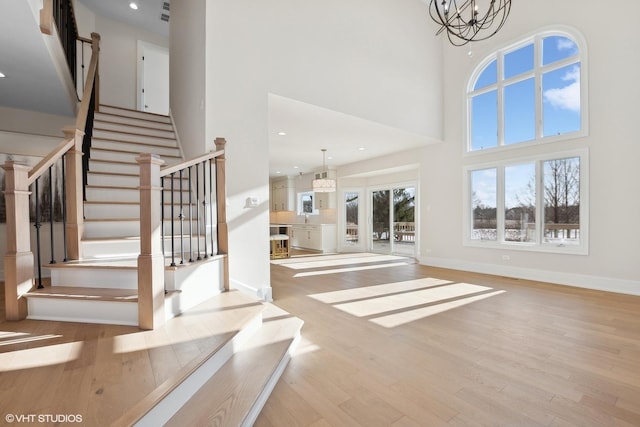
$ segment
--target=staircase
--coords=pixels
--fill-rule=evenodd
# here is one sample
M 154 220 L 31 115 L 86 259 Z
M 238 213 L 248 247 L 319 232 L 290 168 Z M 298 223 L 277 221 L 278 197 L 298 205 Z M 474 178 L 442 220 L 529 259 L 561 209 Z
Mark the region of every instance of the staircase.
M 51 286 L 31 291 L 27 295 L 29 319 L 131 325 L 138 326 L 137 294 L 138 284 L 137 258 L 140 253 L 139 192 L 139 166 L 135 160 L 142 152 L 159 154 L 167 166 L 183 161 L 170 117 L 103 105 L 95 115 L 84 206 L 85 230 L 82 244 L 82 260 L 44 265 L 50 270 Z M 178 253 L 181 264 L 180 268 L 167 266 L 165 273 L 167 296 L 165 303 L 165 317 L 169 318 L 221 292 L 221 256 L 212 256 L 208 261 L 197 266 L 188 265 L 189 253 L 194 246 L 190 236 L 176 236 L 173 243 L 174 253 Z M 179 205 L 172 207 L 167 202 L 164 206 L 164 225 L 168 235 L 173 221 L 174 230 L 179 230 Z M 176 202 L 182 198 L 184 212 L 189 212 L 187 183 L 184 177 L 181 192 L 179 179 L 175 177 L 173 198 Z M 168 236 L 164 242 L 167 248 L 171 248 L 171 240 Z M 171 200 L 171 191 L 165 191 L 165 200 Z M 186 261 L 180 257 L 187 251 Z M 165 182 L 165 187 L 171 188 L 170 182 Z M 198 208 L 192 204 L 191 210 Z
M 287 364 L 299 338 L 302 321 L 274 306 L 237 291 L 222 292 L 223 277 L 222 256 L 210 256 L 207 261 L 192 264 L 180 258 L 180 265 L 171 268 L 169 256 L 165 264 L 165 315 L 167 319 L 182 315 L 156 330 L 146 332 L 168 336 L 177 332 L 187 336 L 195 321 L 215 326 L 219 332 L 206 338 L 211 345 L 196 355 L 147 395 L 132 402 L 122 415 L 110 414 L 109 424 L 116 426 L 199 425 L 226 425 L 251 426 L 255 420 Z M 138 271 L 137 258 L 140 253 L 139 224 L 139 167 L 135 159 L 143 152 L 160 154 L 166 165 L 181 163 L 182 158 L 170 118 L 102 105 L 95 116 L 84 207 L 85 227 L 81 260 L 44 265 L 51 272 L 51 285 L 26 293 L 29 319 L 67 321 L 138 326 Z M 166 229 L 179 214 L 174 206 L 164 204 L 164 223 Z M 180 192 L 180 181 L 174 180 L 174 200 L 188 201 L 187 184 Z M 178 236 L 174 244 L 174 253 L 192 252 Z M 105 389 L 104 394 L 123 392 L 122 388 L 131 387 L 123 377 L 120 389 Z M 165 237 L 164 245 L 171 248 L 170 238 Z M 164 200 L 170 200 L 171 192 L 166 190 Z M 102 414 L 96 423 L 106 422 Z

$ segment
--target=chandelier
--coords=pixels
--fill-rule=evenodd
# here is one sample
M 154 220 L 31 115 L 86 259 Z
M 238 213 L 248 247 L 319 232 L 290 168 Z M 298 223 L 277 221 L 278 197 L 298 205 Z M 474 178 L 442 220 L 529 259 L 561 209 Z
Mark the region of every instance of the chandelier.
M 429 9 L 431 18 L 441 27 L 436 34 L 437 36 L 445 30 L 449 40 L 454 46 L 461 46 L 473 41 L 484 40 L 494 35 L 504 24 L 509 14 L 512 0 L 431 0 Z
M 321 173 L 316 175 L 316 179 L 312 180 L 312 188 L 314 192 L 336 192 L 336 181 L 333 179 L 329 179 L 325 167 L 325 163 L 326 149 L 320 149 L 323 153 L 323 168 Z

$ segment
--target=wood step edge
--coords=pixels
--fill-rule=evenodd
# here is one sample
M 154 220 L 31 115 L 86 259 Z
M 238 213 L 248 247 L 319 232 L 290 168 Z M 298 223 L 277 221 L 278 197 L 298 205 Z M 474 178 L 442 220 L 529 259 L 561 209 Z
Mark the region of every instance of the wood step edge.
M 134 190 L 138 192 L 140 191 L 138 187 L 136 186 L 132 187 L 122 186 L 115 186 L 95 185 L 89 184 L 85 187 L 88 189 L 99 189 L 103 190 L 107 189 L 126 190 Z M 180 192 L 180 188 L 174 188 L 174 192 Z M 183 188 L 182 192 L 187 192 L 190 190 Z M 172 189 L 168 188 L 164 190 L 170 192 L 171 190 Z
M 99 107 L 104 107 L 111 108 L 119 110 L 131 112 L 144 114 L 149 115 L 154 117 L 170 119 L 170 116 L 161 114 L 143 111 L 138 110 L 125 107 L 116 106 L 108 104 L 99 104 Z M 98 109 L 97 112 L 102 113 L 104 113 Z M 110 113 L 106 113 L 104 114 L 108 114 Z M 130 116 L 125 116 L 128 117 Z
M 216 419 L 220 425 L 252 425 L 275 384 L 274 375 L 280 376 L 289 361 L 289 355 L 292 348 L 297 342 L 302 324 L 301 320 L 289 315 L 292 321 L 298 320 L 297 325 L 289 331 L 290 336 L 251 347 L 253 338 L 240 348 L 228 362 L 195 393 L 185 405 L 167 422 L 165 426 L 198 425 L 205 425 L 207 420 Z M 269 321 L 265 319 L 262 327 L 255 335 L 259 335 L 269 329 Z M 228 402 L 234 402 L 232 411 Z
M 54 264 L 46 264 L 42 267 L 49 269 L 88 269 L 111 270 L 137 270 L 137 257 L 131 257 L 127 258 L 89 258 L 81 260 L 58 262 Z
M 96 118 L 93 123 L 102 123 L 112 125 L 127 126 L 149 130 L 174 133 L 173 126 L 172 128 L 171 123 L 166 123 L 150 120 L 141 119 L 133 117 L 121 116 L 111 114 L 107 113 L 103 113 L 114 116 L 133 119 L 134 120 L 140 120 L 147 123 L 154 123 L 171 126 L 171 129 L 160 129 L 156 127 L 140 125 L 141 124 L 132 124 Z M 100 129 L 106 130 L 108 129 L 101 128 Z
M 145 134 L 142 134 L 134 132 L 130 132 L 108 129 L 101 128 L 97 127 L 94 127 L 94 131 L 110 132 L 118 134 L 138 137 L 146 137 L 174 141 L 172 140 L 176 140 L 175 136 L 171 137 L 165 136 L 161 136 Z M 101 137 L 96 137 L 99 138 Z
M 172 149 L 179 150 L 179 146 L 173 146 L 160 144 L 156 144 L 145 142 L 125 140 L 121 140 L 109 138 L 98 137 L 92 136 L 92 141 L 103 141 L 115 143 L 130 144 L 146 146 L 154 147 L 167 148 Z M 177 139 L 172 139 L 172 141 L 176 141 L 177 144 Z M 90 148 L 93 149 L 94 147 Z
M 61 286 L 49 286 L 41 289 L 33 289 L 25 294 L 25 297 L 30 298 L 68 299 L 73 300 L 124 302 L 130 303 L 138 301 L 138 289 L 99 288 L 89 287 Z
M 230 343 L 233 338 L 242 331 L 238 329 L 226 334 L 226 339 L 224 339 L 213 349 L 208 353 L 200 356 L 192 360 L 177 372 L 166 380 L 145 397 L 137 402 L 134 406 L 126 411 L 121 417 L 111 424 L 111 427 L 126 427 L 134 425 L 139 421 L 173 391 L 208 361 L 215 356 L 217 352 Z M 261 311 L 256 314 L 252 313 L 240 321 L 250 323 L 255 317 L 262 316 Z
M 136 151 L 131 151 L 108 148 L 96 147 L 91 147 L 91 151 L 102 151 L 118 153 L 125 154 L 130 154 L 136 156 L 138 156 L 140 153 Z M 182 160 L 183 159 L 181 156 L 165 155 L 161 155 L 161 158 L 174 158 Z

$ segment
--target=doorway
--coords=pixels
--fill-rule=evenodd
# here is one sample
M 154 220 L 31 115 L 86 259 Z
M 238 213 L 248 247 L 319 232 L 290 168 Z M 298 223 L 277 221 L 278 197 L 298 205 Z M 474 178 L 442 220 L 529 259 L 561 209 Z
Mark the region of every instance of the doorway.
M 138 72 L 138 82 L 137 105 L 137 110 L 158 114 L 169 115 L 169 51 L 167 48 L 138 40 L 138 60 L 137 64 Z
M 408 185 L 389 188 L 383 188 L 370 191 L 370 225 L 369 238 L 371 252 L 400 254 L 410 256 L 416 256 L 416 238 L 417 234 L 415 201 L 416 190 L 415 186 Z

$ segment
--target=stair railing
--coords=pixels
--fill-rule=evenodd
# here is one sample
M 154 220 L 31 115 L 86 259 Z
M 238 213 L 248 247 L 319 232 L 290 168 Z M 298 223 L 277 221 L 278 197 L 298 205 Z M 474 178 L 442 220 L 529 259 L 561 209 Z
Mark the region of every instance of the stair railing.
M 79 38 L 72 0 L 44 0 L 42 9 L 40 11 L 40 28 L 42 33 L 50 35 L 54 33 L 54 24 L 66 58 L 70 73 L 74 83 L 77 84 L 76 61 L 77 42 Z
M 195 158 L 170 167 L 160 168 L 165 163 L 159 156 L 145 153 L 136 158 L 140 168 L 140 240 L 141 252 L 138 259 L 138 299 L 139 327 L 143 329 L 153 329 L 164 322 L 164 276 L 165 258 L 170 259 L 170 266 L 178 267 L 177 260 L 180 265 L 201 261 L 215 255 L 223 255 L 223 279 L 225 292 L 229 290 L 228 255 L 228 229 L 226 219 L 225 138 L 215 138 L 216 151 Z M 170 222 L 170 233 L 165 233 L 165 216 Z M 217 210 L 214 218 L 213 204 Z M 194 198 L 196 209 L 192 209 Z M 168 190 L 168 200 L 164 199 Z
M 64 129 L 65 139 L 51 152 L 33 167 L 10 161 L 1 166 L 5 171 L 5 186 L 7 249 L 4 259 L 5 281 L 5 311 L 7 320 L 19 320 L 27 317 L 27 305 L 23 295 L 31 289 L 34 283 L 34 265 L 37 266 L 37 286 L 42 288 L 40 229 L 43 216 L 50 221 L 51 257 L 50 263 L 55 263 L 54 248 L 54 194 L 53 169 L 56 164 L 62 164 L 62 211 L 64 259 L 76 260 L 81 258 L 81 240 L 84 230 L 83 207 L 82 146 L 86 127 L 98 74 L 99 34 L 92 33 L 92 57 L 83 96 L 75 126 Z M 31 249 L 30 226 L 30 195 L 33 195 L 36 212 L 35 218 L 36 238 L 36 263 Z M 49 193 L 42 196 L 48 203 L 43 204 L 40 198 L 40 178 L 49 184 Z M 41 204 L 48 213 L 44 215 L 39 211 Z

